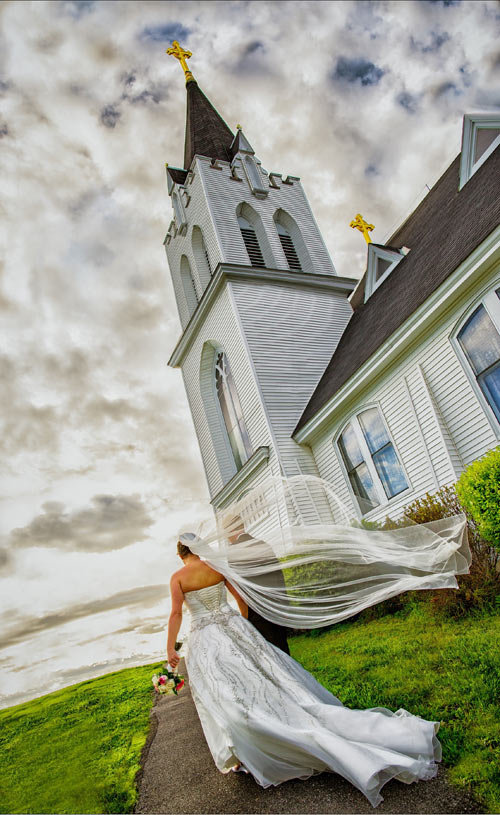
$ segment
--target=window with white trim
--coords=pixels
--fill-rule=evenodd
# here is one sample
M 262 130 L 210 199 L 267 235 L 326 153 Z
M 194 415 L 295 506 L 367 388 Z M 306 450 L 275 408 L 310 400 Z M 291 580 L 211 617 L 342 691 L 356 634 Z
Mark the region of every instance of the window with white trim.
M 467 318 L 456 334 L 456 339 L 461 352 L 460 356 L 480 398 L 496 421 L 500 424 L 500 286 L 485 295 L 480 303 Z
M 499 114 L 484 113 L 486 114 L 468 114 L 464 115 L 460 171 L 460 181 L 459 188 L 461 189 L 465 184 L 500 144 L 500 118 Z
M 398 250 L 388 249 L 370 243 L 368 246 L 368 255 L 367 270 L 365 292 L 365 302 L 375 290 L 389 275 L 398 264 L 405 256 L 404 253 Z
M 276 225 L 278 234 L 289 269 L 293 271 L 303 271 L 300 262 L 292 237 L 286 228 L 277 220 Z
M 238 222 L 245 246 L 249 257 L 251 267 L 265 268 L 265 264 L 260 245 L 254 228 L 247 219 L 240 215 L 238 218 Z
M 366 513 L 378 506 L 386 503 L 409 487 L 404 471 L 379 409 L 375 407 L 371 407 L 353 416 L 338 438 L 337 444 L 349 482 L 362 514 Z
M 181 258 L 180 269 L 181 278 L 189 314 L 191 316 L 197 308 L 198 302 L 198 297 L 194 281 L 190 264 L 188 259 L 184 254 Z
M 218 351 L 215 356 L 215 386 L 229 442 L 237 469 L 238 471 L 252 454 L 252 449 L 245 423 L 237 391 L 226 354 L 222 351 Z

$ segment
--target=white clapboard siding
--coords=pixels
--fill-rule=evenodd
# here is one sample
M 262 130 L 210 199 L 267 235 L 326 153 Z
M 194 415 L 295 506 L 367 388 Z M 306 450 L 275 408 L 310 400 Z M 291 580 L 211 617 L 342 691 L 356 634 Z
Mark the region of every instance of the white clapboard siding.
M 278 181 L 279 189 L 269 187 L 268 195 L 263 199 L 259 199 L 252 193 L 243 170 L 238 171 L 243 181 L 233 181 L 229 162 L 219 162 L 220 170 L 212 168 L 209 160 L 197 159 L 197 171 L 202 175 L 205 192 L 221 247 L 224 262 L 248 265 L 249 261 L 237 220 L 236 211 L 239 204 L 244 202 L 251 206 L 260 216 L 274 259 L 274 268 L 288 269 L 288 264 L 272 217 L 279 208 L 287 212 L 296 222 L 300 229 L 310 260 L 310 267 L 303 271 L 327 274 L 336 274 L 334 267 L 310 208 L 301 184 L 298 180 L 288 185 Z M 264 182 L 268 184 L 267 177 L 263 175 Z
M 204 190 L 203 183 L 200 173 L 196 166 L 194 172 L 186 182 L 185 188 L 189 197 L 189 204 L 184 203 L 185 212 L 188 224 L 185 234 L 177 233 L 166 246 L 166 252 L 174 287 L 181 324 L 184 330 L 191 316 L 186 304 L 186 300 L 180 278 L 180 265 L 182 256 L 186 255 L 190 263 L 199 300 L 208 282 L 205 269 L 199 269 L 192 243 L 192 237 L 193 227 L 197 227 L 201 230 L 207 251 L 211 272 L 213 273 L 222 258 L 210 210 Z
M 359 395 L 346 411 L 338 412 L 322 430 L 311 445 L 320 475 L 329 480 L 344 500 L 349 501 L 353 511 L 358 511 L 340 462 L 334 439 L 352 415 L 373 404 L 378 404 L 383 414 L 399 456 L 411 483 L 410 489 L 364 516 L 371 520 L 381 520 L 387 515 L 396 518 L 407 505 L 427 492 L 434 492 L 441 486 L 454 483 L 464 468 L 499 443 L 450 340 L 450 336 L 458 322 L 487 285 L 483 278 L 477 289 L 469 291 L 467 298 L 461 297 L 452 308 L 448 301 L 446 316 L 418 347 L 402 358 Z M 498 269 L 491 276 L 491 287 L 497 281 Z M 410 395 L 413 411 L 409 402 Z
M 342 334 L 351 314 L 351 307 L 344 295 L 330 290 L 297 287 L 289 284 L 272 284 L 261 281 L 239 280 L 230 283 L 245 338 L 255 370 L 267 416 L 277 443 L 285 474 L 296 474 L 295 462 L 299 460 L 306 473 L 318 474 L 308 448 L 295 443 L 291 435 Z
M 258 390 L 230 298 L 227 287 L 222 287 L 196 338 L 184 359 L 182 369 L 188 399 L 199 444 L 211 497 L 218 493 L 236 471 L 230 452 L 216 398 L 210 384 L 210 391 L 203 394 L 200 379 L 203 352 L 211 349 L 205 344 L 211 342 L 226 352 L 235 383 L 253 450 L 261 446 L 269 446 L 273 451 L 273 443 L 263 411 Z

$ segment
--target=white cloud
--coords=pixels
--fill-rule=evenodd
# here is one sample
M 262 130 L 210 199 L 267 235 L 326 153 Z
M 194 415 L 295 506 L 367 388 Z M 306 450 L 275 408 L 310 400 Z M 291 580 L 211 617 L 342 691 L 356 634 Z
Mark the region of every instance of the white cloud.
M 300 176 L 339 274 L 357 277 L 364 271 L 365 245 L 348 224 L 358 210 L 377 227 L 372 237 L 379 242 L 397 225 L 426 184 L 432 184 L 459 151 L 462 112 L 477 106 L 499 106 L 498 8 L 495 2 L 432 3 L 428 2 L 69 2 L 9 3 L 1 8 L 0 70 L 2 165 L 2 261 L 0 295 L 3 331 L 0 376 L 4 393 L 2 533 L 5 544 L 14 528 L 21 529 L 34 546 L 13 548 L 6 553 L 8 597 L 30 598 L 32 615 L 51 612 L 44 599 L 53 592 L 59 608 L 72 604 L 64 578 L 74 578 L 80 604 L 92 600 L 96 586 L 103 596 L 155 583 L 155 564 L 168 540 L 173 546 L 177 529 L 207 513 L 207 487 L 180 373 L 165 366 L 181 332 L 162 243 L 171 216 L 163 163 L 182 164 L 186 94 L 179 66 L 163 53 L 176 33 L 193 53 L 190 65 L 200 85 L 232 128 L 239 122 L 267 169 Z M 98 546 L 106 526 L 91 497 L 141 495 L 125 549 L 104 554 L 49 551 L 34 533 L 46 503 L 64 504 L 66 518 L 74 522 L 73 540 Z M 106 647 L 120 660 L 131 653 L 151 653 L 144 631 L 100 638 L 92 650 L 83 620 L 75 621 L 73 663 L 69 665 L 59 643 L 41 632 L 39 646 L 46 649 L 46 675 L 103 661 Z M 77 537 L 85 506 L 93 518 L 90 537 Z M 127 627 L 118 610 L 105 612 L 116 630 Z M 13 651 L 18 666 L 26 659 L 21 646 Z M 144 531 L 149 537 L 142 544 L 131 541 Z M 68 674 L 47 680 L 47 689 Z

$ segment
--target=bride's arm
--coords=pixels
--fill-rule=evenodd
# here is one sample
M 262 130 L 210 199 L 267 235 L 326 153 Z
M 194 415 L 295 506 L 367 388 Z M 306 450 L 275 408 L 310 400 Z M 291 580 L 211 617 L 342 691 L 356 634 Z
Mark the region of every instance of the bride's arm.
M 174 575 L 171 579 L 170 583 L 171 605 L 171 611 L 168 623 L 167 652 L 167 658 L 170 665 L 174 668 L 178 665 L 180 658 L 175 649 L 175 644 L 182 620 L 182 608 L 184 597 L 178 578 Z
M 246 618 L 248 618 L 248 606 L 246 602 L 232 585 L 225 578 L 225 584 L 230 593 L 234 596 L 236 600 L 241 614 Z

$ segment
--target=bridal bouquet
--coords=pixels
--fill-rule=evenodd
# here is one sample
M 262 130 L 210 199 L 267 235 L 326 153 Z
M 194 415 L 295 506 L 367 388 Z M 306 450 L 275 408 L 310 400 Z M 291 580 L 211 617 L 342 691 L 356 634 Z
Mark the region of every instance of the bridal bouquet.
M 171 671 L 168 667 L 165 671 L 159 675 L 155 673 L 152 677 L 152 682 L 156 692 L 163 694 L 170 695 L 174 694 L 177 695 L 184 685 L 184 677 L 179 675 L 176 671 Z M 182 646 L 182 643 L 175 643 L 175 650 L 179 651 Z

